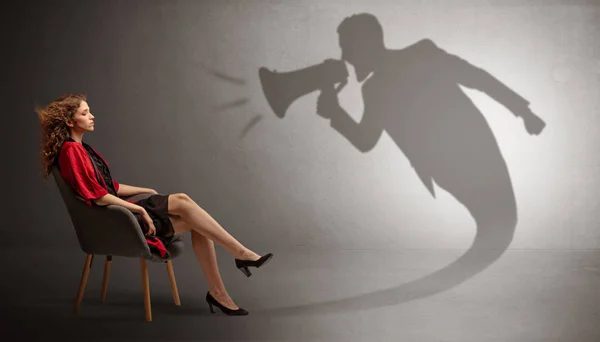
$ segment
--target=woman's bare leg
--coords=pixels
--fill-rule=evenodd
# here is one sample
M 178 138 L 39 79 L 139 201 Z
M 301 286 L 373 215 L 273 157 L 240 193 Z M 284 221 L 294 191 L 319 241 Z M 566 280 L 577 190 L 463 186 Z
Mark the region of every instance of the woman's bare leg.
M 200 264 L 209 286 L 209 292 L 216 300 L 225 306 L 236 311 L 238 307 L 229 295 L 222 279 L 219 270 L 213 241 L 202 235 L 196 231 L 187 223 L 178 217 L 171 216 L 171 221 L 177 234 L 186 232 L 190 232 L 192 236 L 192 246 L 197 259 Z
M 224 248 L 236 258 L 243 260 L 258 260 L 260 256 L 247 248 L 238 241 L 232 236 L 213 218 L 187 195 L 182 193 L 169 195 L 168 206 L 168 212 L 172 215 L 177 216 L 183 221 L 188 224 L 191 229 L 197 232 L 220 245 Z

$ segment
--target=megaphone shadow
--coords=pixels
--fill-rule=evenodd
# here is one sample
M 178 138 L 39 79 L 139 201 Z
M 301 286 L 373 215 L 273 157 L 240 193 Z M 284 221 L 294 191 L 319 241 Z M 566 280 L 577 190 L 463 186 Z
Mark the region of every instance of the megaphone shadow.
M 266 310 L 262 312 L 278 316 L 368 309 L 404 303 L 436 294 L 450 289 L 477 275 L 495 262 L 508 248 L 512 241 L 517 223 L 517 207 L 509 172 L 494 136 L 485 118 L 459 85 L 480 90 L 519 116 L 527 111 L 530 122 L 537 123 L 528 111 L 528 102 L 485 71 L 437 47 L 431 40 L 426 39 L 400 50 L 388 50 L 378 53 L 372 76 L 363 84 L 364 115 L 358 124 L 341 109 L 336 101 L 319 98 L 319 110 L 327 113 L 324 117 L 331 118 L 331 127 L 364 154 L 374 147 L 385 130 L 410 162 L 417 175 L 431 194 L 435 197 L 434 184 L 448 192 L 467 209 L 475 221 L 477 230 L 471 247 L 459 258 L 445 267 L 419 279 L 388 289 L 332 301 Z M 267 73 L 263 67 L 260 72 L 262 87 L 272 108 L 281 119 L 290 102 L 310 91 L 321 89 L 323 79 L 300 71 L 278 74 L 273 72 Z M 537 116 L 541 125 L 539 132 L 545 124 Z

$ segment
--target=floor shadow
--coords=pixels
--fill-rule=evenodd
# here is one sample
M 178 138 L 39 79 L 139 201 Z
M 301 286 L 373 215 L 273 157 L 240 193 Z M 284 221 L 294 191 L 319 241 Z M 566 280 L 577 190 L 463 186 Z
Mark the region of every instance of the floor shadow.
M 267 72 L 265 67 L 260 69 L 263 91 L 276 115 L 281 118 L 285 115 L 279 108 L 287 108 L 290 102 L 312 90 L 321 90 L 316 109 L 319 115 L 331 121 L 331 127 L 345 138 L 359 151 L 366 153 L 373 149 L 385 130 L 408 159 L 425 188 L 435 197 L 435 184 L 450 194 L 466 208 L 476 222 L 476 235 L 468 251 L 446 267 L 424 277 L 386 290 L 333 301 L 270 310 L 264 312 L 277 315 L 365 309 L 398 304 L 443 292 L 471 278 L 495 262 L 511 244 L 518 220 L 516 201 L 508 169 L 491 129 L 481 112 L 463 91 L 462 86 L 483 92 L 510 110 L 514 115 L 523 119 L 525 127 L 530 134 L 539 134 L 545 126 L 544 122 L 529 110 L 527 101 L 484 70 L 440 48 L 431 39 L 424 39 L 402 49 L 396 50 L 387 49 L 383 43 L 383 31 L 377 19 L 369 14 L 358 14 L 344 20 L 338 28 L 342 59 L 354 67 L 357 81 L 362 83 L 364 111 L 361 121 L 357 123 L 339 105 L 334 84 L 324 85 L 323 72 L 309 74 L 314 70 L 326 68 L 324 64 L 286 73 L 284 77 L 278 77 L 276 72 Z M 274 99 L 287 99 L 288 103 L 274 103 Z

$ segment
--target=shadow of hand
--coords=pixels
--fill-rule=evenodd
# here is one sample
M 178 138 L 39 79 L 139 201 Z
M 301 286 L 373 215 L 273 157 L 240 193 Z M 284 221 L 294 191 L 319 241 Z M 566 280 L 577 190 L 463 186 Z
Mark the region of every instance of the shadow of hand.
M 524 122 L 525 127 L 527 131 L 530 135 L 539 135 L 542 131 L 545 128 L 546 124 L 543 120 L 532 112 L 529 112 L 521 116 Z
M 328 87 L 323 89 L 322 89 L 320 94 L 317 100 L 317 106 L 316 111 L 318 115 L 326 119 L 330 119 L 337 111 L 341 110 L 336 90 L 332 87 Z

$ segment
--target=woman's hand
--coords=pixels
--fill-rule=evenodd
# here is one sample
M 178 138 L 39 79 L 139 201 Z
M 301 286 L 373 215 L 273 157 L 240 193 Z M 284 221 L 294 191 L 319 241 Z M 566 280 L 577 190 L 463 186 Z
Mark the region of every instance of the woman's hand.
M 158 192 L 156 190 L 152 189 L 148 189 L 144 192 L 151 194 L 158 194 Z
M 156 229 L 153 222 L 151 218 L 145 209 L 141 208 L 143 209 L 140 212 L 141 217 L 143 221 L 146 225 L 148 229 L 147 233 L 144 235 L 148 236 L 152 236 L 156 234 Z

